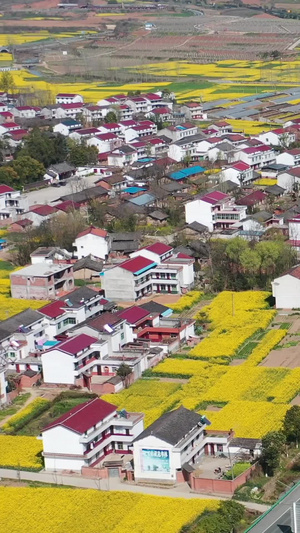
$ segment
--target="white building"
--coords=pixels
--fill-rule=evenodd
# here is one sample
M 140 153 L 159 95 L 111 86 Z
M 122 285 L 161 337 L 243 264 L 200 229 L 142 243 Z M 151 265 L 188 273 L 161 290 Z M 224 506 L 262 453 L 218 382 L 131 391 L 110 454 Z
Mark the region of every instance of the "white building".
M 220 180 L 220 182 L 227 181 L 229 180 L 238 185 L 241 186 L 250 182 L 254 180 L 254 172 L 252 168 L 246 163 L 242 161 L 238 161 L 223 169 L 217 176 Z
M 187 137 L 192 136 L 197 134 L 198 130 L 197 126 L 194 125 L 189 123 L 185 123 L 178 125 L 174 126 L 170 126 L 161 130 L 160 131 L 160 135 L 164 135 L 171 139 L 174 142 L 181 140 Z
M 75 248 L 78 259 L 89 256 L 90 254 L 93 258 L 102 259 L 107 259 L 110 249 L 110 239 L 108 234 L 106 230 L 100 229 L 92 226 L 78 234 L 73 245 Z
M 276 146 L 281 146 L 288 147 L 291 143 L 295 142 L 296 138 L 295 133 L 291 132 L 284 128 L 280 128 L 278 129 L 262 133 L 258 135 L 257 134 L 257 138 L 265 144 Z
M 60 470 L 74 470 L 80 472 L 82 467 L 94 466 L 102 461 L 107 455 L 114 453 L 123 455 L 131 453 L 132 442 L 143 430 L 143 414 L 137 413 L 117 412 L 117 407 L 98 398 L 78 405 L 45 427 L 41 436 L 43 443 L 43 455 L 45 463 L 45 470 L 55 471 Z
M 82 96 L 78 94 L 70 93 L 60 93 L 56 95 L 56 104 L 64 104 L 83 103 L 83 101 L 84 101 Z
M 298 265 L 293 267 L 287 272 L 281 276 L 275 279 L 272 283 L 272 293 L 275 300 L 277 309 L 298 309 L 300 306 L 300 265 Z
M 181 112 L 183 112 L 188 120 L 207 120 L 207 113 L 203 113 L 203 104 L 198 102 L 192 102 L 184 104 L 181 108 Z
M 177 479 L 177 473 L 181 472 L 183 464 L 193 463 L 204 454 L 205 439 L 204 432 L 207 421 L 204 417 L 183 407 L 181 407 L 163 415 L 152 424 L 138 436 L 135 439 L 133 444 L 134 468 L 135 481 L 159 483 L 175 484 Z
M 85 334 L 80 334 L 64 341 L 44 352 L 41 356 L 44 380 L 45 383 L 73 385 L 89 386 L 89 380 L 87 374 L 95 372 L 97 375 L 97 361 L 100 357 L 108 354 L 107 343 L 103 342 L 96 338 Z
M 277 185 L 278 185 L 283 188 L 288 192 L 292 192 L 295 188 L 299 187 L 300 181 L 300 166 L 295 166 L 297 167 L 291 168 L 280 173 L 277 177 Z
M 268 164 L 276 161 L 276 155 L 274 151 L 271 147 L 262 144 L 258 146 L 250 146 L 241 150 L 238 150 L 234 156 L 235 160 L 241 160 L 248 164 L 248 165 L 254 169 L 259 168 Z
M 276 163 L 281 164 L 283 164 L 289 166 L 296 166 L 300 164 L 300 148 L 295 148 L 293 149 L 284 151 L 284 152 L 276 156 Z
M 198 222 L 208 227 L 208 231 L 212 232 L 216 229 L 227 229 L 233 224 L 240 221 L 246 217 L 246 206 L 241 206 L 235 205 L 233 200 L 227 195 L 219 191 L 215 191 L 202 196 L 198 196 L 185 204 L 185 211 L 186 223 L 190 224 L 194 222 Z
M 15 190 L 11 187 L 4 184 L 0 184 L 0 220 L 10 219 L 10 222 L 14 221 L 17 217 L 25 212 L 28 207 L 28 204 L 26 195 L 22 195 L 20 191 Z

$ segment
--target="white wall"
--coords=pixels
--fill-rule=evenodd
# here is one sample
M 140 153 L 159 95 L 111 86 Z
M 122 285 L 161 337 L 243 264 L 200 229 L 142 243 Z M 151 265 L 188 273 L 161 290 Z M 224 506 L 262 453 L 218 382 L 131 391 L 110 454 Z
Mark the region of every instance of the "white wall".
M 284 173 L 279 174 L 277 178 L 277 183 L 279 186 L 284 188 L 287 192 L 291 192 L 293 189 L 295 183 L 299 183 L 300 179 L 293 176 L 287 172 L 282 172 Z
M 105 292 L 105 297 L 112 300 L 135 300 L 134 279 L 134 275 L 130 272 L 122 268 L 118 267 L 114 267 L 114 268 L 104 271 L 101 276 L 101 285 Z
M 282 153 L 276 156 L 276 162 L 277 164 L 281 164 L 293 166 L 294 164 L 294 156 L 285 152 Z
M 289 229 L 289 239 L 296 241 L 300 241 L 300 223 L 294 222 L 290 222 L 288 223 Z
M 149 250 L 145 249 L 140 249 L 130 254 L 131 259 L 132 258 L 140 256 L 142 256 L 150 260 L 155 262 L 155 263 L 159 264 L 161 263 L 159 255 Z
M 75 383 L 74 370 L 74 357 L 55 349 L 49 351 L 42 354 L 41 358 L 42 362 L 43 374 L 45 383 L 73 384 Z
M 291 309 L 296 308 L 300 308 L 300 280 L 288 274 L 276 279 L 272 282 L 272 293 L 276 300 L 276 308 Z
M 84 258 L 91 254 L 93 256 L 99 259 L 105 259 L 109 252 L 108 242 L 105 238 L 94 235 L 91 233 L 83 236 L 75 239 L 75 244 L 77 249 L 77 253 L 78 259 Z
M 213 225 L 212 218 L 211 205 L 210 204 L 199 199 L 197 199 L 192 201 L 185 204 L 185 215 L 186 223 L 189 224 L 195 221 L 205 225 L 208 227 L 209 231 L 213 231 Z
M 134 443 L 133 447 L 135 479 L 163 480 L 168 481 L 176 481 L 176 469 L 181 467 L 180 460 L 180 451 L 175 452 L 173 446 L 153 436 L 149 436 Z M 170 472 L 147 471 L 143 471 L 142 466 L 142 449 L 169 451 L 170 467 Z

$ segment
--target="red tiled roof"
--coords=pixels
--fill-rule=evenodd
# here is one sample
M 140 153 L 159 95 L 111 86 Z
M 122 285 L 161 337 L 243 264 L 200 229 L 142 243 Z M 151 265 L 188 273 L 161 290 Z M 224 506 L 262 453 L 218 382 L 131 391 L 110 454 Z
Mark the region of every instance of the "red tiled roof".
M 120 318 L 125 319 L 131 324 L 135 324 L 150 314 L 149 311 L 137 306 L 133 306 L 133 307 L 120 311 L 117 313 Z
M 88 321 L 88 325 L 96 330 L 100 332 L 104 332 L 108 333 L 108 332 L 105 328 L 106 325 L 113 327 L 115 323 L 116 324 L 120 322 L 122 322 L 123 318 L 120 318 L 117 313 L 105 312 L 96 317 L 93 318 Z
M 9 186 L 4 184 L 1 184 L 0 187 L 0 194 L 8 193 L 11 192 L 15 192 L 15 190 Z
M 171 112 L 169 108 L 167 107 L 163 107 L 161 108 L 157 108 L 151 111 L 151 113 L 156 114 L 170 114 Z
M 135 120 L 129 119 L 127 120 L 122 121 L 119 123 L 123 126 L 128 126 L 128 127 L 137 125 L 138 124 Z
M 21 129 L 19 124 L 18 124 L 14 122 L 5 122 L 7 123 L 3 123 L 2 126 L 6 128 L 10 128 L 19 127 L 17 128 Z
M 108 130 L 115 129 L 120 129 L 120 125 L 117 123 L 108 123 L 104 125 L 101 127 L 108 129 Z
M 228 122 L 224 121 L 221 121 L 214 123 L 213 126 L 223 127 L 230 126 L 230 124 Z
M 55 208 L 62 211 L 67 212 L 70 210 L 74 209 L 78 209 L 80 208 L 80 204 L 79 204 L 70 200 L 66 200 L 68 201 L 60 202 L 62 203 L 56 205 Z
M 56 318 L 60 316 L 64 313 L 64 309 L 67 307 L 64 301 L 57 300 L 39 309 L 39 312 L 45 315 L 50 318 Z
M 188 259 L 193 259 L 192 257 L 186 254 L 180 252 L 180 253 L 177 254 L 177 258 Z
M 97 339 L 88 335 L 84 334 L 80 334 L 60 343 L 55 349 L 63 351 L 71 355 L 75 355 L 81 351 L 91 346 L 93 343 L 97 342 Z
M 81 135 L 87 135 L 95 133 L 99 133 L 99 129 L 97 128 L 92 127 L 90 128 L 84 128 L 76 130 L 76 134 L 77 133 Z
M 86 235 L 91 234 L 100 237 L 105 238 L 107 235 L 107 231 L 99 228 L 93 227 L 95 226 L 90 226 L 90 227 L 83 231 L 78 234 L 76 238 L 80 238 Z
M 146 247 L 145 248 L 145 249 L 161 256 L 168 252 L 172 251 L 173 249 L 172 247 L 163 243 L 157 242 L 153 244 Z
M 300 148 L 296 148 L 289 150 L 285 151 L 285 153 L 292 155 L 300 155 Z
M 45 204 L 45 205 L 36 206 L 32 206 L 29 208 L 31 212 L 33 212 L 41 216 L 46 216 L 52 214 L 56 212 L 56 208 L 53 207 Z
M 88 429 L 92 428 L 97 424 L 115 412 L 117 408 L 116 406 L 98 398 L 93 399 L 93 400 L 80 404 L 58 418 L 45 427 L 43 431 L 59 426 L 62 426 L 75 432 L 81 434 L 85 433 Z
M 237 163 L 232 164 L 232 168 L 233 168 L 240 171 L 244 171 L 250 169 L 250 166 L 246 163 L 242 161 L 235 162 Z
M 156 101 L 163 99 L 160 96 L 154 93 L 147 93 L 143 95 L 146 98 L 148 98 L 152 100 L 158 100 Z
M 0 115 L 4 117 L 14 118 L 12 117 L 14 116 L 11 112 L 5 111 L 7 112 L 1 112 Z
M 138 124 L 141 125 L 146 126 L 150 126 L 155 127 L 155 125 L 152 121 L 148 120 L 142 120 L 141 122 L 140 120 Z
M 237 204 L 242 205 L 249 206 L 253 205 L 258 202 L 264 201 L 264 200 L 267 196 L 267 194 L 262 191 L 258 190 L 249 194 L 237 201 Z
M 30 106 L 20 106 L 16 107 L 17 110 L 21 111 L 25 110 L 23 111 L 28 110 L 32 110 L 34 109 Z
M 207 194 L 200 199 L 202 200 L 213 205 L 218 203 L 218 201 L 222 200 L 228 197 L 229 196 L 219 191 L 215 191 Z
M 119 266 L 124 269 L 134 274 L 142 270 L 150 268 L 152 266 L 157 265 L 153 261 L 146 258 L 142 256 L 138 256 L 136 257 L 128 260 L 120 264 Z
M 290 275 L 295 278 L 300 279 L 300 265 L 297 265 L 291 268 L 291 269 L 287 271 L 279 277 L 282 277 L 286 275 Z M 294 240 L 293 242 L 295 242 Z
M 248 147 L 242 150 L 243 152 L 247 154 L 251 154 L 259 152 L 265 152 L 271 150 L 270 146 L 262 145 L 258 146 L 254 146 Z
M 10 225 L 16 224 L 22 227 L 26 227 L 32 225 L 33 223 L 32 221 L 26 218 L 24 219 L 22 219 L 14 222 Z
M 107 140 L 113 140 L 119 138 L 113 133 L 106 133 L 102 134 L 97 134 L 96 137 L 97 138 L 100 140 L 106 141 Z

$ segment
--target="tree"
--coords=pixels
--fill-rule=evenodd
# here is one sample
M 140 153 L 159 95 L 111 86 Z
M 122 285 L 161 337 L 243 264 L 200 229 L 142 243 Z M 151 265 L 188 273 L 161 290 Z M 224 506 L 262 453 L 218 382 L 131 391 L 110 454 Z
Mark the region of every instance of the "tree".
M 62 162 L 67 158 L 68 148 L 66 139 L 63 135 L 42 131 L 35 127 L 30 134 L 25 138 L 23 146 L 17 153 L 17 157 L 25 156 L 29 156 L 43 164 L 46 168 L 53 164 Z
M 255 283 L 255 276 L 259 270 L 261 261 L 260 262 L 260 257 L 256 250 L 254 248 L 253 250 L 248 248 L 248 249 L 243 250 L 243 251 L 240 255 L 240 261 L 241 265 L 245 271 L 245 272 L 249 274 L 250 277 L 249 282 L 251 278 L 252 279 L 252 283 L 251 284 L 253 289 L 253 287 Z
M 12 167 L 7 165 L 7 166 L 0 167 L 0 183 L 4 183 L 7 185 L 18 188 L 20 185 L 19 178 L 17 173 Z
M 106 122 L 104 123 L 113 123 L 117 122 L 117 116 L 115 112 L 113 111 L 109 111 L 105 117 L 104 121 Z
M 244 517 L 245 513 L 245 509 L 244 506 L 233 500 L 227 501 L 220 501 L 219 511 L 220 515 L 226 518 L 229 523 L 230 527 L 233 528 L 239 524 Z
M 267 474 L 273 475 L 275 470 L 279 466 L 281 454 L 283 453 L 286 439 L 284 433 L 281 431 L 271 431 L 264 436 L 262 440 L 262 452 L 260 460 L 262 465 L 264 469 Z
M 43 164 L 29 156 L 21 156 L 16 159 L 12 163 L 13 168 L 16 172 L 22 184 L 27 183 L 34 181 L 38 181 L 42 179 L 45 173 L 45 168 Z
M 98 160 L 98 149 L 94 146 L 87 146 L 84 141 L 80 142 L 79 143 L 71 139 L 68 139 L 68 143 L 69 151 L 68 158 L 70 163 L 77 167 L 80 166 L 85 166 L 91 164 L 96 164 Z
M 287 411 L 284 419 L 283 426 L 283 431 L 286 437 L 287 441 L 294 442 L 296 443 L 296 447 L 298 448 L 300 436 L 300 406 L 294 405 Z
M 15 87 L 13 76 L 10 71 L 4 71 L 1 73 L 0 80 L 0 89 L 6 93 L 13 92 L 13 91 Z
M 127 388 L 129 384 L 131 373 L 132 375 L 132 370 L 127 364 L 123 363 L 118 367 L 117 374 L 122 380 L 125 385 L 125 388 Z

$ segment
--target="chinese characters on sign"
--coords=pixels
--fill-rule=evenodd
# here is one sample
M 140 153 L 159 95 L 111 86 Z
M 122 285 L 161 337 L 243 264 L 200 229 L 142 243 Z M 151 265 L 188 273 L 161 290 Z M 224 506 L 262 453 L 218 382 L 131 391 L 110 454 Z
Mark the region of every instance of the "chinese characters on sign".
M 168 450 L 143 449 L 142 448 L 141 455 L 142 455 L 141 459 L 142 459 L 141 463 L 143 472 L 151 471 L 156 472 L 163 472 L 165 473 L 170 472 L 170 459 Z

